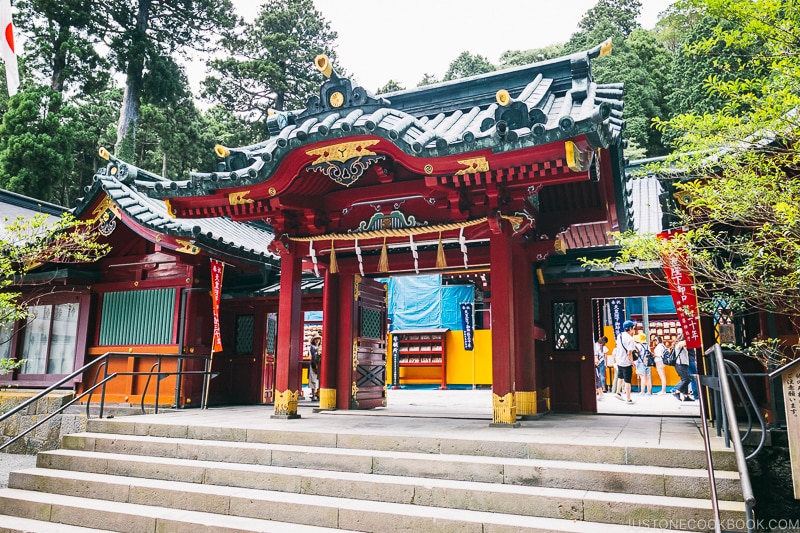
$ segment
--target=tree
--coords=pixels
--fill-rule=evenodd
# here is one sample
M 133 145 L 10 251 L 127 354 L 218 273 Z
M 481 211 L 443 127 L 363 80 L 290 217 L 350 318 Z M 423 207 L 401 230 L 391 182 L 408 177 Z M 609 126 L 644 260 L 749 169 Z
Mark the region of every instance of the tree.
M 456 59 L 451 62 L 447 71 L 444 76 L 443 81 L 447 81 L 482 74 L 496 70 L 495 66 L 487 59 L 483 56 L 479 54 L 474 55 L 464 50 Z
M 377 90 L 376 94 L 383 94 L 398 91 L 405 90 L 405 87 L 398 82 L 394 80 L 389 80 L 385 85 Z
M 562 43 L 556 43 L 543 48 L 524 50 L 509 50 L 503 53 L 500 57 L 500 67 L 505 68 L 516 66 L 521 66 L 556 58 L 565 55 L 565 45 Z
M 797 347 L 800 328 L 800 145 L 797 140 L 800 133 L 800 12 L 768 0 L 691 0 L 683 4 L 720 21 L 706 38 L 689 45 L 685 52 L 703 60 L 720 50 L 744 47 L 756 53 L 742 58 L 742 65 L 731 65 L 731 77 L 711 75 L 705 81 L 705 89 L 724 105 L 703 113 L 686 113 L 658 123 L 659 128 L 676 132 L 675 144 L 679 154 L 670 159 L 670 167 L 654 168 L 670 178 L 683 204 L 676 212 L 677 224 L 685 230 L 667 243 L 652 236 L 621 235 L 619 261 L 658 260 L 663 252 L 682 255 L 694 276 L 699 297 L 709 305 L 719 296 L 753 310 L 763 310 L 786 318 L 794 328 L 794 339 L 783 338 L 783 343 Z M 681 171 L 677 180 L 675 167 Z
M 421 87 L 434 84 L 440 81 L 435 75 L 429 73 L 425 73 L 422 79 L 417 83 L 417 87 Z
M 101 55 L 99 45 L 105 32 L 101 18 L 97 18 L 97 3 L 90 0 L 63 0 L 56 2 L 49 0 L 18 0 L 15 6 L 19 14 L 15 21 L 26 40 L 26 64 L 29 69 L 49 77 L 49 88 L 61 93 L 71 88 L 81 94 L 90 94 L 106 88 L 110 80 L 109 62 Z
M 635 29 L 640 28 L 637 19 L 641 12 L 642 5 L 640 0 L 599 0 L 595 6 L 589 9 L 579 23 L 579 33 L 592 33 L 594 29 L 606 22 L 611 22 L 619 33 L 626 39 Z
M 265 123 L 270 108 L 279 110 L 304 107 L 309 96 L 318 90 L 321 76 L 314 66 L 316 56 L 325 53 L 333 63 L 335 55 L 332 45 L 338 35 L 330 29 L 329 24 L 315 8 L 312 0 L 268 0 L 262 7 L 256 20 L 239 32 L 227 32 L 222 44 L 229 53 L 225 58 L 212 60 L 209 66 L 215 74 L 204 80 L 203 96 L 256 122 Z
M 142 95 L 146 91 L 157 92 L 163 88 L 159 84 L 174 83 L 174 79 L 147 75 L 150 70 L 168 74 L 175 71 L 161 66 L 173 56 L 188 49 L 210 52 L 214 48 L 215 40 L 212 36 L 234 24 L 233 9 L 230 0 L 184 0 L 168 2 L 157 0 L 118 0 L 98 5 L 107 19 L 110 52 L 117 67 L 125 75 L 125 85 L 114 151 L 119 158 L 133 161 L 137 126 Z

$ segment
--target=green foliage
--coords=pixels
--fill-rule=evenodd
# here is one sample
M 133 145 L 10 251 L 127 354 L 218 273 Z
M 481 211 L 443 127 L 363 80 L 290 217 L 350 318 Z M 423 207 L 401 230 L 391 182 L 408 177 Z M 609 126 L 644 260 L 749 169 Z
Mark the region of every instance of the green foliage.
M 100 234 L 91 223 L 79 221 L 69 214 L 56 218 L 41 213 L 29 218 L 19 217 L 12 220 L 4 219 L 3 237 L 0 241 L 0 324 L 27 318 L 27 303 L 21 300 L 19 293 L 7 291 L 14 284 L 15 280 L 44 263 L 56 263 L 61 264 L 94 262 L 109 251 L 109 245 L 99 242 Z
M 711 76 L 706 79 L 706 90 L 722 104 L 704 113 L 683 114 L 657 124 L 662 130 L 675 132 L 675 144 L 681 155 L 670 158 L 667 165 L 654 168 L 671 181 L 682 203 L 676 214 L 677 224 L 686 230 L 669 243 L 668 252 L 682 254 L 695 277 L 700 298 L 709 299 L 720 293 L 745 303 L 747 307 L 787 315 L 800 333 L 800 202 L 800 146 L 797 139 L 800 132 L 800 11 L 770 0 L 694 0 L 685 4 L 718 22 L 704 38 L 687 45 L 686 51 L 703 62 L 723 48 L 728 52 L 746 47 L 751 53 L 740 57 L 735 77 Z M 622 235 L 620 261 L 653 259 L 665 245 L 652 237 Z
M 640 14 L 642 5 L 640 0 L 599 0 L 584 16 L 579 23 L 579 33 L 592 33 L 598 28 L 610 23 L 614 27 L 615 31 L 620 33 L 623 38 L 625 38 L 632 34 L 634 30 L 640 27 L 636 20 Z
M 481 74 L 494 71 L 496 68 L 490 61 L 483 56 L 478 54 L 474 55 L 464 50 L 456 59 L 451 62 L 447 71 L 444 76 L 443 81 L 447 81 Z
M 376 94 L 383 94 L 398 91 L 405 90 L 405 87 L 398 82 L 394 80 L 389 80 L 385 85 L 377 90 Z
M 422 79 L 418 82 L 417 87 L 421 87 L 434 84 L 440 81 L 435 75 L 429 73 L 425 73 Z
M 560 43 L 556 43 L 543 48 L 526 50 L 509 50 L 503 53 L 500 57 L 500 68 L 507 68 L 515 66 L 521 66 L 556 58 L 565 55 L 565 45 Z
M 0 360 L 0 376 L 7 374 L 17 369 L 22 367 L 26 361 L 25 359 L 19 360 L 14 360 L 5 358 Z
M 305 107 L 307 98 L 318 91 L 323 76 L 315 69 L 314 60 L 317 55 L 326 54 L 332 62 L 336 59 L 332 44 L 338 35 L 330 29 L 330 25 L 315 8 L 312 0 L 270 0 L 264 3 L 255 21 L 239 30 L 228 32 L 222 43 L 228 54 L 225 58 L 212 60 L 209 65 L 214 74 L 204 80 L 203 96 L 254 121 L 265 122 L 270 107 L 279 110 Z

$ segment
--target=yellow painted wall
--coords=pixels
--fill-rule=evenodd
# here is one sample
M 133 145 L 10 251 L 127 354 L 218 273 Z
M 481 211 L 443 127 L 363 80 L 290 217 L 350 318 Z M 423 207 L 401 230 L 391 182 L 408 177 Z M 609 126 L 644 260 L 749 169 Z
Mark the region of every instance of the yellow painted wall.
M 445 345 L 446 355 L 446 382 L 450 385 L 492 385 L 492 359 L 491 330 L 476 330 L 474 340 L 475 351 L 464 351 L 463 331 L 446 331 Z M 400 367 L 400 384 L 441 384 L 441 371 L 439 367 Z M 392 339 L 390 334 L 388 344 L 390 348 L 387 357 L 387 382 L 393 382 L 392 375 L 393 364 L 391 351 Z M 474 382 L 473 379 L 473 353 L 474 357 Z

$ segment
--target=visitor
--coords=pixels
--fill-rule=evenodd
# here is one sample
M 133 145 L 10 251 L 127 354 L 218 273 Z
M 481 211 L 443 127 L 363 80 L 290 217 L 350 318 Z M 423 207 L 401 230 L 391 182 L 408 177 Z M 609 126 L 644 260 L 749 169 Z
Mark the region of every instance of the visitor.
M 675 368 L 681 380 L 672 394 L 680 401 L 694 401 L 694 399 L 688 392 L 690 380 L 689 373 L 689 354 L 683 334 L 681 333 L 673 347 L 676 355 L 676 361 Z
M 615 396 L 628 404 L 632 404 L 635 402 L 631 399 L 633 354 L 637 351 L 636 343 L 632 335 L 633 330 L 635 326 L 634 322 L 627 320 L 622 325 L 623 332 L 619 336 L 617 349 L 615 355 L 619 378 L 617 382 L 617 391 Z M 625 399 L 621 393 L 623 389 L 625 390 Z
M 661 387 L 657 395 L 665 395 L 667 386 L 665 366 L 663 358 L 668 349 L 664 343 L 663 336 L 659 335 L 655 335 L 655 346 L 653 350 L 653 354 L 657 372 L 660 379 Z

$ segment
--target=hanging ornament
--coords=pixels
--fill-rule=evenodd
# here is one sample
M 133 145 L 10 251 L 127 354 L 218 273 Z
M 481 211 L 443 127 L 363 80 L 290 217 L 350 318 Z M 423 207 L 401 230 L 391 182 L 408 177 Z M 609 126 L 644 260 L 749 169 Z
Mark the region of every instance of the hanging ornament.
M 414 268 L 416 273 L 419 274 L 418 255 L 417 247 L 412 234 L 409 235 L 410 243 L 410 249 L 411 249 L 414 262 Z
M 468 260 L 466 240 L 464 234 L 464 227 L 461 227 L 459 237 L 460 250 L 461 250 L 463 254 L 464 264 L 464 268 L 468 270 Z
M 378 271 L 384 273 L 389 272 L 388 258 L 388 254 L 386 241 L 386 237 L 384 237 L 383 244 L 379 261 L 378 266 Z
M 438 247 L 437 251 L 436 266 L 439 269 L 443 269 L 447 268 L 447 264 L 442 242 L 442 237 L 441 232 L 439 232 Z
M 359 270 L 362 277 L 364 276 L 364 271 L 361 250 L 358 244 L 358 238 L 356 238 L 355 241 L 355 250 L 357 257 L 359 266 Z
M 313 268 L 315 276 L 319 278 L 320 276 L 318 268 L 318 263 L 313 243 L 313 240 L 309 240 L 309 254 L 311 258 L 313 264 Z
M 334 239 L 331 242 L 331 248 L 330 259 L 329 270 L 332 275 L 338 273 L 338 266 L 335 252 Z

